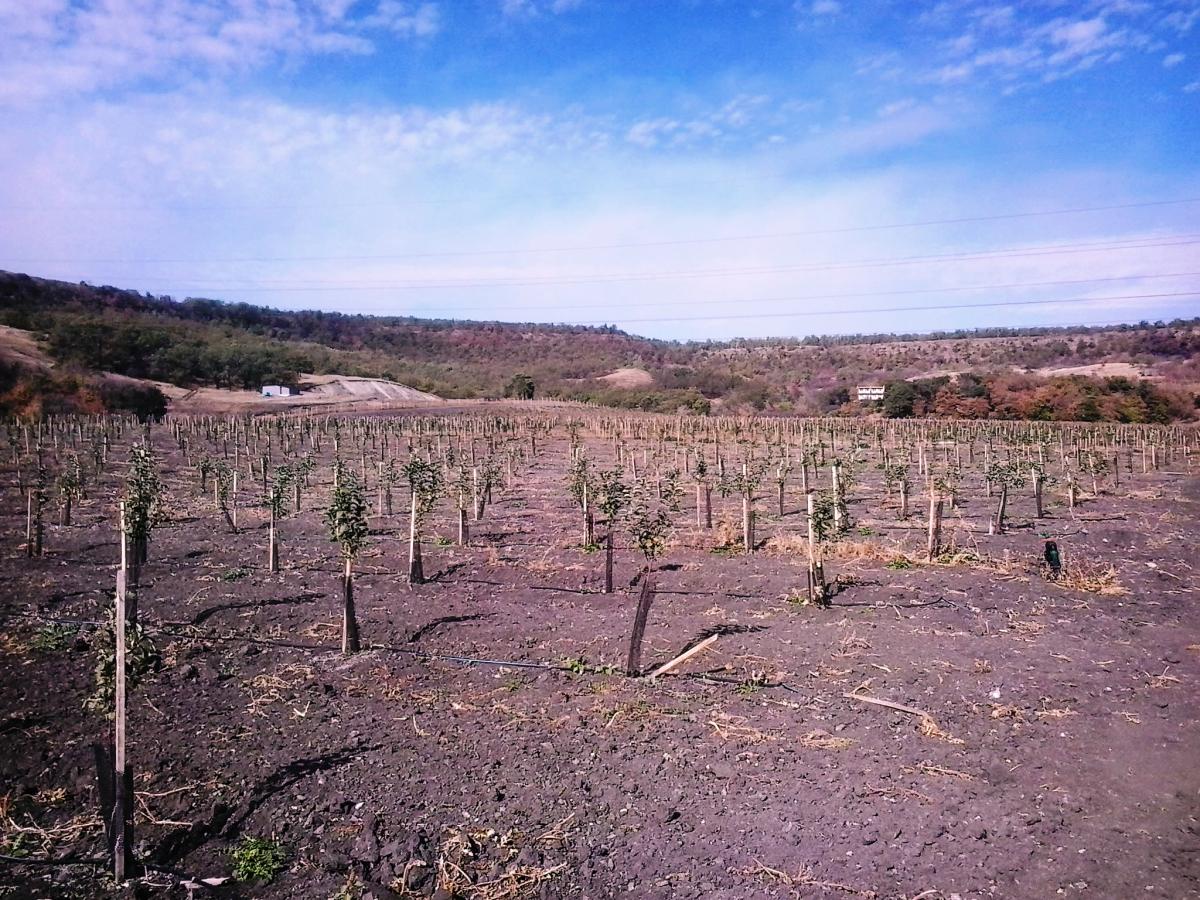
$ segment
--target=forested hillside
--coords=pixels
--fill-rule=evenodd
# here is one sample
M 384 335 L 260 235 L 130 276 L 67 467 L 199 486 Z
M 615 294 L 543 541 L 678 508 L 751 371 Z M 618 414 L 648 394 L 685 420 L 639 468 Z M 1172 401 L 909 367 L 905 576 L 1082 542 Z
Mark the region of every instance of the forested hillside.
M 450 398 L 502 397 L 517 375 L 528 375 L 537 395 L 660 411 L 872 414 L 1139 421 L 1169 421 L 1195 417 L 1200 375 L 1200 319 L 1103 328 L 999 330 L 918 335 L 855 335 L 788 340 L 681 343 L 643 339 L 610 327 L 468 322 L 289 311 L 203 299 L 176 300 L 108 286 L 79 285 L 0 272 L 0 324 L 31 332 L 54 363 L 53 370 L 33 371 L 9 362 L 2 372 L 5 410 L 29 409 L 33 399 L 61 394 L 88 395 L 84 407 L 111 405 L 134 387 L 94 381 L 97 372 L 182 385 L 254 390 L 263 383 L 290 383 L 303 372 L 384 378 Z M 894 383 L 882 408 L 853 401 L 858 383 Z M 1119 376 L 1097 377 L 1087 367 L 1123 363 Z M 639 374 L 635 383 L 605 377 L 622 368 Z

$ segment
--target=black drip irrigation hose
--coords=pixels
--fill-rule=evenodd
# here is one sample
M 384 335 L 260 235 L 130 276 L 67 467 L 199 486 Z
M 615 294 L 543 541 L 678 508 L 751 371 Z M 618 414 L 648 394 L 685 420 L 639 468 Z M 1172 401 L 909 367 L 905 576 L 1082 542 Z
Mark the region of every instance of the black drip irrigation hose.
M 587 674 L 600 674 L 636 680 L 642 677 L 629 675 L 618 670 L 608 671 L 581 671 L 574 667 L 544 662 L 495 659 L 432 653 L 384 644 L 372 644 L 363 648 L 363 653 L 375 650 L 395 653 L 427 661 L 446 662 L 463 665 L 569 672 L 576 675 Z M 144 625 L 146 632 L 217 642 L 241 643 L 317 652 L 334 652 L 331 647 L 244 636 L 196 633 L 196 625 L 166 622 L 159 625 Z M 55 618 L 26 613 L 10 612 L 7 617 L 41 622 L 45 624 L 84 627 L 105 627 L 107 623 L 90 620 Z M 709 684 L 745 685 L 747 680 L 706 673 L 671 673 L 671 677 L 677 677 Z M 784 682 L 766 682 L 756 686 L 763 688 L 781 688 L 799 693 L 799 689 Z
M 197 627 L 188 623 L 163 622 L 157 625 L 149 624 L 142 626 L 148 633 L 218 642 L 251 644 L 317 652 L 334 652 L 334 648 L 323 646 L 249 636 L 227 635 L 198 631 Z M 425 660 L 450 662 L 468 665 L 482 665 L 563 671 L 575 671 L 571 667 L 542 662 L 507 660 L 438 654 L 385 644 L 371 644 L 362 648 L 363 652 L 380 651 L 395 653 Z M 91 620 L 55 618 L 26 613 L 10 612 L 7 617 L 40 622 L 44 624 L 81 627 L 107 627 L 108 623 Z

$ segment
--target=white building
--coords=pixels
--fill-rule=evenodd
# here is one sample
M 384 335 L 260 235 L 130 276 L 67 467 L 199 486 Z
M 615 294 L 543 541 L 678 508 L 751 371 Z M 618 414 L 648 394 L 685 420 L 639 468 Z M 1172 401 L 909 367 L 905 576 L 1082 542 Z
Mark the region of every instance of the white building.
M 880 402 L 884 399 L 885 387 L 877 385 L 857 386 L 857 398 L 859 402 Z
M 261 394 L 264 397 L 284 397 L 293 396 L 299 393 L 294 389 L 288 386 L 274 385 L 267 385 L 262 387 Z

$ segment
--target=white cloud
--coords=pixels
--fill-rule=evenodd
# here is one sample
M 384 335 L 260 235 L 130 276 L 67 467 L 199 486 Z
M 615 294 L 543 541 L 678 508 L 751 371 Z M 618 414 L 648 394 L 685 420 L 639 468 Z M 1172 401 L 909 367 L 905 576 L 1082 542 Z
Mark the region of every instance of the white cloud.
M 771 151 L 714 152 L 702 142 L 670 143 L 690 125 L 732 115 L 721 105 L 708 116 L 645 121 L 661 142 L 650 150 L 602 139 L 606 123 L 531 114 L 507 103 L 444 109 L 330 111 L 259 99 L 228 104 L 184 94 L 50 114 L 17 113 L 0 137 L 0 204 L 6 212 L 0 267 L 182 296 L 212 296 L 277 305 L 395 314 L 615 322 L 645 334 L 693 337 L 939 327 L 946 313 L 854 316 L 854 308 L 996 298 L 996 292 L 922 296 L 919 291 L 983 284 L 1183 271 L 1191 247 L 905 266 L 831 267 L 831 263 L 1063 241 L 1064 222 L 1044 220 L 797 236 L 797 232 L 1091 204 L 1100 194 L 1118 203 L 1128 195 L 1119 172 L 1051 172 L 1045 177 L 903 167 L 838 174 L 838 158 L 909 146 L 971 122 L 958 110 L 901 103 L 864 122 L 832 127 L 799 144 L 790 136 Z M 1070 232 L 1097 239 L 1144 233 L 1136 222 L 1111 213 L 1093 222 L 1073 218 Z M 815 317 L 652 323 L 641 319 L 814 310 L 837 310 Z M 1031 307 L 1025 320 L 1001 310 L 954 314 L 956 322 L 1044 321 L 1053 317 L 1045 307 Z M 1052 314 L 1073 322 L 1108 313 L 1105 305 L 1067 304 Z M 1161 227 L 1189 212 L 1156 209 L 1151 221 Z M 771 109 L 749 97 L 733 107 L 757 109 L 751 125 Z M 848 293 L 876 294 L 853 299 L 781 300 Z M 716 237 L 701 244 L 611 247 Z M 700 270 L 727 273 L 702 277 L 659 277 Z M 1020 292 L 1017 300 L 1057 295 L 1042 290 Z M 546 248 L 580 247 L 591 250 L 546 252 Z
M 583 5 L 584 0 L 536 0 L 501 0 L 500 5 L 501 14 L 507 18 L 535 18 L 545 14 L 560 15 L 574 11 Z
M 1178 65 L 1186 59 L 1186 54 L 1177 52 L 1169 54 L 1163 58 L 1162 63 L 1165 68 L 1171 68 Z
M 119 88 L 155 80 L 177 85 L 214 72 L 248 71 L 275 61 L 318 55 L 372 53 L 375 48 L 374 37 L 384 32 L 407 38 L 429 37 L 439 30 L 437 5 L 384 0 L 366 5 L 350 0 L 89 0 L 80 4 L 58 0 L 0 1 L 0 105 L 31 104 L 53 98 Z
M 401 37 L 430 37 L 440 30 L 440 12 L 435 4 L 426 2 L 415 5 L 394 0 L 381 0 L 375 11 L 358 22 L 363 28 L 384 28 Z
M 969 0 L 961 3 L 940 3 L 921 18 L 931 38 L 924 60 L 912 56 L 907 64 L 914 80 L 943 85 L 978 85 L 999 84 L 1007 93 L 1040 82 L 1059 80 L 1098 66 L 1116 64 L 1133 52 L 1150 53 L 1168 49 L 1191 25 L 1195 17 L 1179 9 L 1163 16 L 1157 6 L 1135 0 L 1092 0 L 1076 5 L 1081 14 L 1043 20 L 1038 13 L 1069 8 L 1067 3 L 1012 5 L 977 4 Z M 1180 0 L 1199 11 L 1196 0 Z M 1170 53 L 1166 59 L 1182 59 L 1182 54 Z

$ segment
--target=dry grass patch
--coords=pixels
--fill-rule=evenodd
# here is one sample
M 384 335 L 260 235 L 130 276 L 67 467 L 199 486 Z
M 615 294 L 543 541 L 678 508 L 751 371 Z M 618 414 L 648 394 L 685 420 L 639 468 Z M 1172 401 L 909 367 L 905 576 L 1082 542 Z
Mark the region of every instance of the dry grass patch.
M 902 771 L 909 773 L 917 773 L 945 777 L 949 777 L 969 781 L 974 780 L 974 776 L 968 773 L 946 767 L 925 762 L 921 762 L 915 767 L 905 767 Z
M 824 558 L 848 562 L 869 562 L 906 568 L 916 563 L 904 554 L 898 545 L 886 546 L 873 541 L 846 539 L 821 545 Z M 807 559 L 808 547 L 807 535 L 792 533 L 775 535 L 767 540 L 765 547 L 767 551 L 786 556 L 801 556 Z
M 746 717 L 729 715 L 725 713 L 719 713 L 707 723 L 721 739 L 743 743 L 755 744 L 779 739 L 779 735 L 762 731 L 749 725 Z
M 1052 578 L 1049 573 L 1045 573 L 1048 580 L 1061 587 L 1106 596 L 1121 596 L 1128 593 L 1127 589 L 1120 583 L 1118 570 L 1113 565 L 1093 564 L 1072 560 L 1064 566 L 1060 575 Z
M 806 748 L 833 751 L 845 750 L 854 745 L 855 741 L 847 738 L 834 736 L 825 731 L 817 729 L 806 733 L 799 739 L 799 743 Z
M 522 835 L 514 829 L 500 834 L 492 829 L 469 831 L 451 828 L 442 842 L 434 865 L 436 892 L 439 896 L 470 898 L 474 900 L 522 900 L 543 896 L 549 883 L 567 867 L 565 863 L 550 867 L 514 865 L 524 841 Z M 409 887 L 409 876 L 414 868 L 427 866 L 423 861 L 415 860 L 407 865 L 402 876 L 390 886 L 403 897 L 428 896 Z M 569 837 L 569 816 L 536 841 L 548 838 L 547 845 L 565 844 Z
M 1169 667 L 1166 667 L 1160 675 L 1152 675 L 1145 673 L 1150 687 L 1156 689 L 1164 689 L 1182 682 L 1177 676 L 1168 675 Z
M 778 869 L 766 866 L 755 858 L 751 866 L 737 869 L 733 868 L 727 870 L 730 874 L 752 878 L 761 883 L 781 885 L 792 888 L 815 888 L 823 891 L 836 891 L 853 896 L 874 900 L 878 895 L 872 890 L 858 888 L 846 884 L 823 880 L 817 877 L 813 869 L 808 866 L 800 866 L 794 874 Z M 795 894 L 799 896 L 808 896 L 804 894 Z

